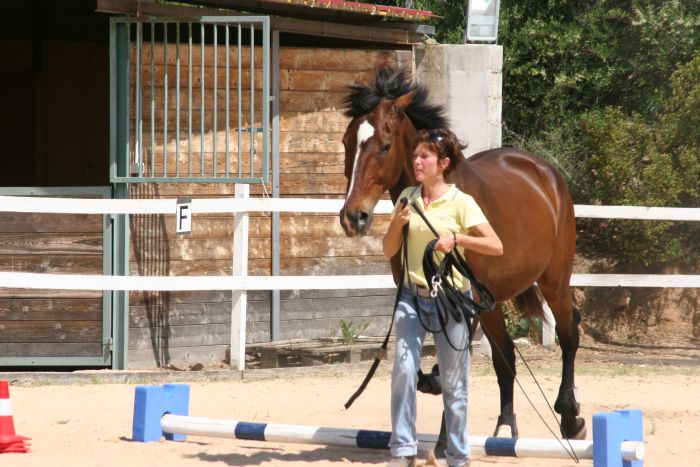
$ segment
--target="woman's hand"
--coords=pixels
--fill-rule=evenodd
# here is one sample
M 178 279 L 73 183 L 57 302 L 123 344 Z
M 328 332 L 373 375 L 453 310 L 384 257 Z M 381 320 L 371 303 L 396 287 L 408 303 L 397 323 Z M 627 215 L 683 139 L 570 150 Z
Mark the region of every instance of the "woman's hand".
M 396 215 L 392 219 L 386 234 L 383 239 L 383 252 L 386 258 L 390 258 L 395 254 L 396 254 L 401 246 L 403 235 L 402 229 L 410 221 L 411 211 L 408 205 L 400 205 L 397 209 Z
M 411 211 L 410 206 L 406 205 L 402 208 L 400 207 L 392 221 L 398 223 L 399 226 L 402 227 L 410 221 Z
M 440 236 L 438 240 L 435 245 L 435 250 L 448 254 L 456 248 L 457 244 L 456 235 L 452 233 L 448 233 Z

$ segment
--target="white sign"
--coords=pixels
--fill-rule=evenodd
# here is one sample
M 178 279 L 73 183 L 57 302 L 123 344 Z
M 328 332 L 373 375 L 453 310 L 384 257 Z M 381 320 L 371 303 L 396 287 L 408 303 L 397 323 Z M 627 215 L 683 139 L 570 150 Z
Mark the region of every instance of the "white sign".
M 499 5 L 499 0 L 469 0 L 468 9 L 467 40 L 472 41 L 496 41 L 498 33 Z
M 176 206 L 176 233 L 180 234 L 183 233 L 191 233 L 192 227 L 192 205 L 191 198 L 178 198 Z

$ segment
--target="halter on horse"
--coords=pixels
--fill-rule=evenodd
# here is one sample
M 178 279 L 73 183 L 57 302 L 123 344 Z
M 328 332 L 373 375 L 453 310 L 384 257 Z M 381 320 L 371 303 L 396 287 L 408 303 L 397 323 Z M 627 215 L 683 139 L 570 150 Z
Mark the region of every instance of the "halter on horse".
M 517 149 L 499 148 L 478 153 L 458 163 L 446 179 L 475 198 L 504 244 L 504 256 L 486 256 L 465 252 L 466 258 L 478 279 L 492 290 L 497 302 L 495 310 L 481 316 L 481 322 L 494 349 L 492 358 L 500 389 L 500 411 L 496 431 L 503 425 L 511 427 L 511 436 L 517 436 L 513 399 L 515 360 L 513 343 L 506 330 L 502 303 L 514 299 L 517 307 L 532 316 L 543 316 L 540 293 L 552 310 L 556 321 L 556 331 L 562 351 L 562 381 L 554 408 L 561 416 L 561 432 L 565 438 L 584 438 L 586 433 L 585 422 L 579 415 L 579 406 L 574 380 L 574 362 L 579 343 L 579 314 L 573 305 L 569 285 L 575 249 L 575 221 L 573 205 L 565 183 L 560 174 L 542 158 Z M 412 148 L 418 129 L 447 128 L 442 107 L 427 104 L 427 89 L 409 82 L 404 70 L 380 69 L 372 86 L 355 83 L 345 101 L 348 107 L 346 114 L 352 118 L 343 137 L 345 152 L 345 173 L 348 183 L 346 199 L 340 214 L 340 223 L 349 237 L 366 234 L 372 221 L 374 206 L 388 189 L 394 203 L 404 187 L 416 184 L 412 168 Z M 400 259 L 398 253 L 391 261 L 395 279 L 400 271 Z

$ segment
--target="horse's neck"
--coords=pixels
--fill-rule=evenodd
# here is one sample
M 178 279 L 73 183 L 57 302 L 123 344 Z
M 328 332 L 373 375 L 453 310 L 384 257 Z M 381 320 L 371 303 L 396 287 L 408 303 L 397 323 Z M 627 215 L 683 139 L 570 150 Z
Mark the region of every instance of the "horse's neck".
M 402 191 L 408 186 L 416 185 L 416 182 L 413 171 L 413 145 L 417 135 L 415 128 L 408 118 L 404 122 L 405 127 L 402 130 L 402 139 L 401 144 L 404 149 L 401 170 L 401 174 L 397 182 L 389 191 L 394 204 Z

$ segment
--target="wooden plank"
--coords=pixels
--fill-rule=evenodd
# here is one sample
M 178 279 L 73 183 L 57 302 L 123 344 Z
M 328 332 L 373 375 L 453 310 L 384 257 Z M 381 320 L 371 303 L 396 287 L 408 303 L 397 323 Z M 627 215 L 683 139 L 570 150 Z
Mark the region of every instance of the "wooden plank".
M 166 324 L 172 326 L 216 324 L 230 323 L 231 307 L 230 301 L 226 302 L 208 303 L 171 304 L 167 302 L 160 304 L 136 306 L 130 306 L 130 328 L 149 327 Z
M 283 274 L 290 275 L 336 275 L 391 274 L 389 263 L 383 256 L 348 257 L 282 258 L 281 263 Z
M 193 346 L 181 347 L 160 347 L 155 350 L 151 348 L 135 349 L 129 350 L 129 368 L 134 370 L 141 369 L 148 369 L 168 367 L 173 367 L 184 370 L 190 369 L 192 365 L 201 364 L 208 365 L 206 364 L 227 363 L 229 345 L 220 345 Z
M 22 343 L 62 343 L 66 342 L 73 343 L 102 342 L 102 321 L 55 321 L 0 321 L 0 342 L 7 343 L 11 342 Z
M 130 260 L 137 263 L 143 262 L 147 269 L 149 264 L 156 265 L 153 261 L 180 260 L 218 259 L 232 259 L 231 240 L 227 238 L 179 238 L 166 241 L 151 242 L 151 248 L 138 249 L 138 254 L 133 254 Z M 285 237 L 281 238 L 280 248 L 282 257 L 307 258 L 311 257 L 364 256 L 381 256 L 381 237 L 364 237 L 360 239 L 337 236 L 332 238 L 326 237 L 295 238 Z M 250 238 L 248 244 L 249 258 L 269 258 L 271 240 L 267 238 Z M 157 266 L 162 272 L 166 272 L 165 265 Z
M 231 239 L 232 231 L 232 216 L 222 217 L 216 217 L 194 214 L 191 233 L 178 235 L 175 231 L 176 224 L 174 215 L 131 215 L 131 221 L 132 233 L 135 238 L 135 243 L 148 241 L 145 239 L 156 239 L 168 241 L 183 238 L 193 239 L 206 238 L 214 238 Z M 305 214 L 281 213 L 280 231 L 282 236 L 317 237 L 327 237 L 340 238 L 345 237 L 337 215 L 315 214 Z M 270 238 L 270 216 L 260 217 L 251 216 L 250 238 Z M 369 237 L 382 237 L 386 231 L 390 220 L 388 215 L 376 215 L 367 235 Z M 162 216 L 162 219 L 150 220 L 152 216 Z M 356 241 L 362 242 L 362 238 L 355 238 Z
M 163 299 L 167 299 L 171 305 L 184 304 L 195 304 L 200 302 L 205 303 L 231 302 L 231 291 L 175 291 L 171 292 L 161 292 L 167 294 L 167 298 L 163 296 Z M 141 307 L 145 306 L 146 302 L 154 298 L 150 295 L 154 292 L 138 292 L 130 292 L 130 307 Z
M 155 42 L 152 54 L 149 34 L 150 26 L 144 26 L 144 41 L 141 54 L 143 67 L 151 67 L 151 56 L 156 66 L 161 66 L 166 62 L 163 42 Z M 237 43 L 236 28 L 230 28 L 229 48 L 228 53 L 230 66 L 238 66 L 238 51 L 240 47 L 241 59 L 241 67 L 250 69 L 250 46 L 242 44 L 239 48 Z M 180 58 L 181 68 L 189 65 L 189 45 L 186 41 L 180 43 Z M 193 43 L 191 52 L 193 65 L 198 67 L 201 63 L 202 53 L 202 44 Z M 210 44 L 205 44 L 204 49 L 205 66 L 213 68 L 214 60 L 214 47 Z M 217 49 L 217 66 L 221 67 L 226 65 L 226 48 L 221 44 Z M 168 63 L 174 63 L 177 59 L 177 51 L 175 42 L 169 42 L 167 59 Z M 255 68 L 262 68 L 262 47 L 254 47 L 254 59 L 253 64 Z M 136 63 L 136 44 L 132 41 L 129 52 L 131 65 Z M 182 34 L 187 34 L 187 24 L 182 24 L 180 28 Z M 224 35 L 223 27 L 219 31 L 219 36 L 223 42 Z M 212 35 L 212 30 L 207 27 L 205 34 Z M 162 31 L 161 26 L 157 25 L 157 30 Z
M 9 234 L 5 233 L 0 233 L 0 254 L 20 255 L 36 253 L 44 254 L 48 253 L 53 254 L 87 255 L 102 254 L 103 244 L 102 234 L 92 233 L 62 233 L 59 235 L 55 234 L 31 233 L 24 234 L 18 233 Z
M 366 83 L 373 82 L 375 75 L 375 70 L 353 71 L 339 71 L 296 69 L 286 69 L 280 68 L 280 89 L 308 90 L 315 91 L 345 91 L 357 81 Z
M 0 343 L 0 354 L 3 357 L 25 357 L 29 358 L 36 357 L 63 357 L 67 358 L 76 357 L 101 357 L 103 354 L 102 343 L 72 343 L 56 342 L 54 343 Z
M 152 73 L 150 63 L 142 68 L 142 92 L 150 88 L 152 76 L 154 80 L 154 87 L 163 89 L 164 84 L 165 66 L 161 65 L 156 66 Z M 241 80 L 238 79 L 238 70 L 234 68 L 229 68 L 229 93 L 236 94 L 240 82 L 241 89 L 244 94 L 250 92 L 251 72 L 250 68 L 241 70 Z M 223 93 L 226 85 L 226 71 L 224 66 L 218 66 L 215 74 L 213 66 L 204 66 L 204 84 L 205 90 L 213 90 L 214 77 L 217 76 L 217 89 Z M 201 68 L 198 64 L 192 67 L 192 88 L 201 90 L 202 78 Z M 253 72 L 253 83 L 254 89 L 261 90 L 263 75 L 261 68 L 256 68 Z M 181 90 L 188 91 L 188 77 L 189 69 L 181 65 L 180 69 L 181 81 Z M 176 84 L 176 66 L 174 63 L 167 66 L 169 83 Z M 135 68 L 133 64 L 130 68 L 131 83 L 135 83 Z
M 394 297 L 385 294 L 385 296 L 349 297 L 335 297 L 323 299 L 305 299 L 301 298 L 281 301 L 281 313 L 282 321 L 295 320 L 314 320 L 332 317 L 334 318 L 353 319 L 356 323 L 361 319 L 365 320 L 378 316 L 391 315 L 394 301 Z M 249 306 L 249 319 L 256 321 L 267 321 L 269 317 L 269 309 L 264 302 L 258 302 Z
M 152 348 L 154 342 L 159 347 L 187 347 L 209 345 L 219 345 L 230 343 L 230 324 L 207 324 L 205 325 L 171 326 L 160 326 L 137 328 L 130 328 L 129 337 L 129 350 L 145 349 Z
M 323 48 L 317 47 L 311 48 L 281 47 L 280 52 L 280 68 L 287 69 L 304 69 L 350 71 L 372 71 L 384 65 L 396 65 L 399 61 L 399 51 L 391 50 L 357 49 L 347 49 Z
M 94 232 L 102 232 L 103 224 L 103 216 L 99 215 L 81 214 L 59 214 L 37 213 L 22 213 L 4 212 L 0 217 L 0 232 L 5 233 L 72 233 L 79 232 L 83 233 Z
M 42 289 L 1 288 L 0 289 L 0 299 L 4 298 L 13 299 L 33 299 L 37 298 L 60 299 L 102 299 L 102 291 L 88 291 L 66 290 Z
M 405 60 L 406 51 L 393 50 L 361 49 L 347 49 L 312 47 L 280 47 L 280 67 L 298 69 L 370 71 L 385 65 L 396 65 Z M 152 55 L 156 66 L 162 66 L 166 61 L 163 44 L 159 42 L 154 43 L 153 54 L 148 36 L 149 26 L 144 26 L 144 42 L 141 55 L 143 67 L 150 67 Z M 234 27 L 230 31 L 229 62 L 230 66 L 238 66 L 238 44 L 234 42 Z M 250 68 L 250 46 L 242 45 L 240 49 L 241 57 L 241 67 Z M 204 49 L 205 66 L 213 67 L 214 61 L 214 46 L 205 44 Z M 186 42 L 180 44 L 180 58 L 181 68 L 189 64 L 189 46 Z M 192 64 L 199 67 L 201 61 L 202 46 L 198 44 L 192 44 Z M 217 67 L 223 67 L 226 63 L 226 52 L 224 46 L 218 46 L 217 51 Z M 175 44 L 171 42 L 168 46 L 167 63 L 174 63 L 177 59 L 177 52 Z M 262 51 L 261 47 L 254 47 L 254 67 L 259 69 L 262 65 Z M 133 42 L 130 47 L 130 63 L 134 64 L 136 60 L 136 46 Z M 184 35 L 187 26 L 182 24 L 181 29 Z M 219 32 L 220 37 L 224 36 L 223 27 Z
M 313 91 L 303 90 L 287 89 L 285 90 L 280 90 L 280 108 L 282 112 L 305 112 L 328 111 L 335 111 L 342 112 L 346 106 L 342 102 L 349 94 L 348 90 L 326 91 Z
M 0 321 L 18 320 L 31 321 L 97 321 L 102 319 L 102 300 L 68 299 L 58 299 L 54 300 L 42 299 L 26 299 L 22 300 L 12 299 L 0 299 Z
M 175 97 L 175 89 L 169 94 L 168 109 L 166 113 L 162 99 L 157 99 L 155 108 L 152 115 L 150 105 L 144 107 L 144 113 L 142 122 L 144 134 L 144 141 L 150 148 L 150 126 L 152 117 L 155 128 L 161 129 L 167 115 L 168 137 L 176 137 L 176 125 L 179 121 L 181 138 L 185 140 L 188 136 L 188 128 L 191 120 L 193 132 L 201 133 L 201 110 L 195 107 L 190 114 L 186 106 L 181 105 L 180 113 L 177 115 L 175 106 L 170 101 Z M 296 111 L 284 111 L 280 113 L 280 130 L 284 132 L 301 130 L 319 132 L 345 132 L 350 121 L 349 117 L 336 110 L 318 110 L 301 113 Z M 226 109 L 223 101 L 217 104 L 217 111 L 215 115 L 208 101 L 204 116 L 204 129 L 206 133 L 212 132 L 214 120 L 212 116 L 217 115 L 217 130 L 225 135 L 226 125 Z M 237 103 L 232 98 L 229 109 L 229 134 L 231 149 L 236 149 L 233 145 L 234 139 L 238 126 Z M 253 124 L 254 128 L 262 128 L 260 109 L 256 109 Z M 250 115 L 247 111 L 241 118 L 241 128 L 250 128 Z M 133 135 L 134 129 L 134 118 L 132 114 L 130 129 Z M 249 101 L 243 101 L 243 108 L 249 110 L 250 106 Z M 256 96 L 256 103 L 260 101 Z
M 101 256 L 93 255 L 37 254 L 13 255 L 8 255 L 0 254 L 0 270 L 4 271 L 44 273 L 49 273 L 58 274 L 62 273 L 79 274 L 101 274 L 103 269 L 103 260 Z
M 150 124 L 152 112 L 155 119 L 159 115 L 162 122 L 163 109 L 167 108 L 170 114 L 174 115 L 177 108 L 177 83 L 173 80 L 168 82 L 168 96 L 167 107 L 165 101 L 165 88 L 163 83 L 156 83 L 152 92 L 148 81 L 143 83 L 141 92 L 142 102 L 142 119 L 144 127 Z M 192 105 L 191 109 L 193 129 L 200 124 L 202 100 L 202 91 L 199 85 L 192 87 L 191 93 L 186 81 L 180 85 L 180 107 L 181 117 L 187 119 L 190 112 L 189 102 L 191 95 Z M 262 89 L 254 89 L 252 95 L 249 86 L 243 89 L 240 98 L 241 107 L 245 112 L 241 116 L 242 121 L 247 125 L 250 117 L 249 112 L 251 104 L 251 95 L 256 113 L 262 110 Z M 211 118 L 215 96 L 218 110 L 224 113 L 226 103 L 225 86 L 221 88 L 217 87 L 216 97 L 213 89 L 205 86 L 204 94 L 205 122 Z M 232 125 L 238 126 L 238 118 L 237 111 L 239 99 L 237 88 L 229 87 L 229 101 L 230 116 Z M 135 107 L 130 112 L 130 125 L 134 125 Z M 130 93 L 131 102 L 135 101 L 135 90 L 132 86 Z M 260 115 L 256 115 L 259 122 Z
M 280 152 L 344 153 L 344 148 L 342 144 L 344 130 L 336 132 L 321 132 L 311 135 L 307 134 L 306 131 L 292 131 L 280 132 Z M 183 133 L 179 142 L 173 138 L 175 134 L 174 128 L 170 128 L 168 142 L 166 148 L 169 155 L 174 158 L 178 144 L 181 157 L 186 160 L 188 153 L 187 133 Z M 202 137 L 199 127 L 193 129 L 193 133 L 191 142 L 193 162 L 197 159 L 193 156 L 201 157 L 201 147 Z M 204 158 L 208 161 L 213 153 L 213 136 L 205 128 L 204 141 Z M 154 153 L 158 156 L 155 161 L 162 161 L 163 141 L 163 133 L 161 129 L 156 129 L 155 135 L 155 146 Z M 248 158 L 251 146 L 250 133 L 243 132 L 241 139 L 241 154 L 245 155 L 244 160 Z M 225 130 L 221 129 L 216 133 L 217 154 L 224 149 L 226 135 Z M 237 153 L 238 147 L 238 137 L 237 132 L 231 130 L 229 142 L 231 153 Z M 151 138 L 150 128 L 144 128 L 142 133 L 146 151 L 150 154 L 151 148 L 150 144 Z M 262 149 L 262 137 L 260 133 L 256 133 L 254 140 L 255 148 Z

